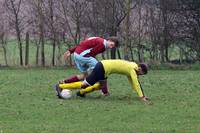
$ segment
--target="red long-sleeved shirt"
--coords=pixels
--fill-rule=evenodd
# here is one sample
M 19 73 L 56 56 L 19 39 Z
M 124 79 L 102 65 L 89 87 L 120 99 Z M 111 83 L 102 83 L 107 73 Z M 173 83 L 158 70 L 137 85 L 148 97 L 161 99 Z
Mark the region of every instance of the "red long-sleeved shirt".
M 103 52 L 105 51 L 104 40 L 103 38 L 97 37 L 92 37 L 90 38 L 89 38 L 81 42 L 80 43 L 80 44 L 74 47 L 69 49 L 70 53 L 72 53 L 77 52 L 75 53 L 80 54 L 86 50 L 92 49 L 90 51 L 90 52 L 83 56 L 87 57 L 91 56 L 94 57 L 98 54 Z

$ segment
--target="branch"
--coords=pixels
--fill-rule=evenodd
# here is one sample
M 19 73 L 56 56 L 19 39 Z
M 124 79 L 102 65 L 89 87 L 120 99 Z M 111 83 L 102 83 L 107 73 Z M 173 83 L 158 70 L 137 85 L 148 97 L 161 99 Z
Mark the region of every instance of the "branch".
M 18 14 L 19 13 L 22 0 L 20 0 L 18 6 L 16 13 Z

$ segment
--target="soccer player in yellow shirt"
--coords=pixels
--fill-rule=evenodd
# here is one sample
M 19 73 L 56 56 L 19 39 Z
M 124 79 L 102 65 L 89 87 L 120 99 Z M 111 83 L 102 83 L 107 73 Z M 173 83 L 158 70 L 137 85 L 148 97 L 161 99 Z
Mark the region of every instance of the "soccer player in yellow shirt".
M 117 60 L 119 59 L 116 60 L 102 60 L 102 61 L 97 63 L 97 64 L 93 70 L 90 75 L 87 76 L 85 80 L 81 82 L 77 82 L 64 84 L 59 84 L 56 86 L 56 90 L 58 94 L 58 97 L 62 98 L 61 94 L 60 96 L 61 89 L 82 89 L 77 92 L 77 96 L 84 97 L 86 93 L 92 92 L 92 91 L 96 90 L 100 90 L 102 86 L 100 82 L 108 78 L 109 75 L 114 73 L 119 74 L 126 75 L 132 87 L 132 89 L 136 91 L 138 95 L 143 101 L 147 101 L 148 99 L 144 94 L 143 90 L 138 80 L 138 76 L 141 75 L 147 74 L 148 70 L 147 65 L 143 63 L 139 64 L 134 63 L 136 62 L 131 62 L 123 60 Z

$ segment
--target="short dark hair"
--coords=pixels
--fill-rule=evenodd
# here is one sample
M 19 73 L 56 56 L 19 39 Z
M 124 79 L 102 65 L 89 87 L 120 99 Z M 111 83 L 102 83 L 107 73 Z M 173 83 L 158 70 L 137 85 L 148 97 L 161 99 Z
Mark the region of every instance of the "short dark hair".
M 116 36 L 112 36 L 110 37 L 109 37 L 105 40 L 110 40 L 114 42 L 115 43 L 115 47 L 118 47 L 119 45 L 119 40 Z
M 141 67 L 142 70 L 144 74 L 147 74 L 148 72 L 148 68 L 147 64 L 143 63 L 139 63 L 138 66 Z

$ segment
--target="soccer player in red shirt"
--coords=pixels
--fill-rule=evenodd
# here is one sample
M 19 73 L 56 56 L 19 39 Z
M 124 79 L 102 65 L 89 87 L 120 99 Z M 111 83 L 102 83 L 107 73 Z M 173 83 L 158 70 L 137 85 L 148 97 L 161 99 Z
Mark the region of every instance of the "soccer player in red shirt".
M 118 38 L 116 37 L 110 37 L 106 39 L 105 39 L 98 37 L 90 37 L 83 41 L 78 45 L 72 48 L 71 48 L 64 53 L 64 58 L 66 59 L 72 54 L 73 54 L 75 63 L 81 74 L 72 76 L 68 78 L 61 81 L 59 82 L 62 83 L 67 83 L 76 82 L 82 80 L 87 76 L 89 71 L 93 69 L 98 62 L 96 58 L 95 57 L 97 54 L 102 53 L 107 49 L 110 49 L 118 46 L 119 44 Z M 105 96 L 109 94 L 107 87 L 107 83 L 106 80 L 105 80 L 101 87 L 102 93 Z

